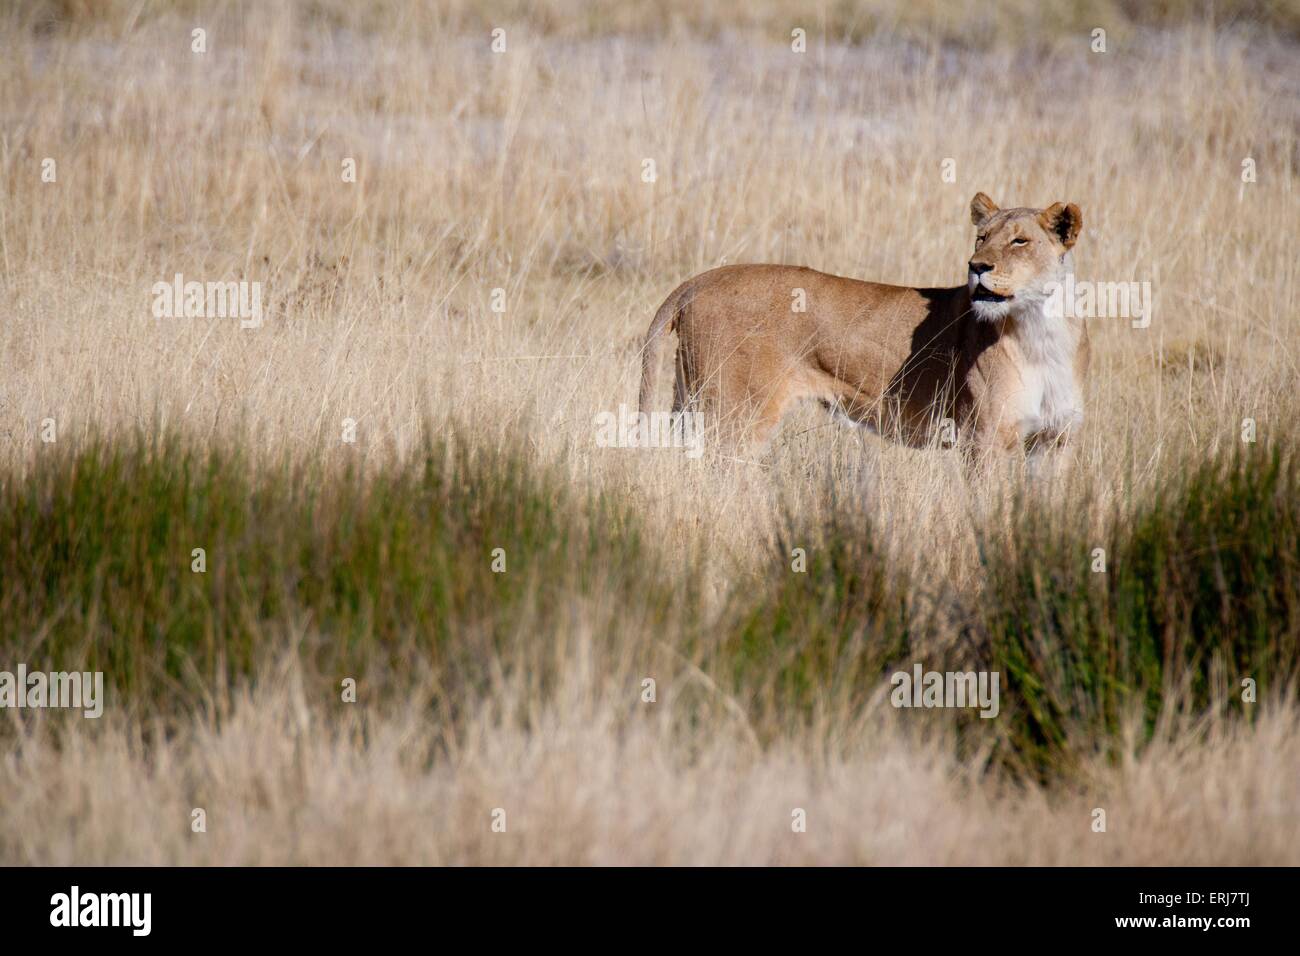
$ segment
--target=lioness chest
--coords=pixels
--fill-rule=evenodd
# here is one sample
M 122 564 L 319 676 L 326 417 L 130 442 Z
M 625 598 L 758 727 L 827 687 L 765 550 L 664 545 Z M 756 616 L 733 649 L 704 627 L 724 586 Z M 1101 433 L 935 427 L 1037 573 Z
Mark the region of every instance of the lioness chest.
M 1008 323 L 1011 327 L 1002 330 L 999 342 L 1004 361 L 994 371 L 995 380 L 992 397 L 1001 424 L 1014 427 L 1022 440 L 1038 435 L 1054 438 L 1082 422 L 1082 403 L 1076 365 L 1077 333 L 1062 321 L 1036 313 L 1027 313 Z

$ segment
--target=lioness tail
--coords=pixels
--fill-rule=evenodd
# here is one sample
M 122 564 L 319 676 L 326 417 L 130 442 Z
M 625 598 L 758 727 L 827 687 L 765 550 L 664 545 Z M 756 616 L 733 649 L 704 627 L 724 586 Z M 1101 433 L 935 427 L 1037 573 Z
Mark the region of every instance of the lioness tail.
M 659 308 L 647 332 L 642 353 L 642 377 L 639 395 L 639 409 L 643 412 L 649 412 L 653 403 L 661 363 L 660 359 L 664 330 L 675 330 L 678 318 L 685 304 L 686 291 L 689 283 L 685 283 L 674 291 Z

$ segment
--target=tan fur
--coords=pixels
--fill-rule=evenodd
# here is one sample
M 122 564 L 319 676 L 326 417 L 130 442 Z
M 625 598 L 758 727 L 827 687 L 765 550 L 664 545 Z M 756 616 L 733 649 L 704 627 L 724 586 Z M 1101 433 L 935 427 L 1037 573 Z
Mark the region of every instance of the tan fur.
M 922 447 L 951 436 L 944 424 L 951 423 L 969 462 L 980 465 L 996 454 L 1064 450 L 1083 420 L 1081 392 L 1089 352 L 1082 321 L 1050 316 L 1043 307 L 1049 283 L 1063 280 L 1082 221 L 1077 206 L 1057 204 L 1045 209 L 1000 209 L 982 192 L 970 204 L 978 235 L 966 285 L 949 288 L 910 288 L 843 278 L 800 267 L 776 265 L 729 265 L 694 277 L 677 288 L 660 307 L 646 337 L 640 400 L 642 412 L 653 409 L 662 334 L 674 329 L 678 336 L 673 411 L 703 410 L 728 445 L 751 450 L 767 441 L 792 403 L 810 398 L 895 440 Z M 979 301 L 993 293 L 1011 297 L 1004 301 Z M 807 310 L 794 310 L 802 294 Z

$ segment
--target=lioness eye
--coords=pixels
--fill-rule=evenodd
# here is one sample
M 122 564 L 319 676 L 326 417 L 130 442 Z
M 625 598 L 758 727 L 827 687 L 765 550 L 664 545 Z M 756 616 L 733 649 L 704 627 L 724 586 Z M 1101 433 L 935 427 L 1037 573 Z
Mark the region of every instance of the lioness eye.
M 1016 246 L 1028 244 L 1028 240 L 1024 238 L 1020 238 L 1018 237 L 1012 241 L 1011 245 Z

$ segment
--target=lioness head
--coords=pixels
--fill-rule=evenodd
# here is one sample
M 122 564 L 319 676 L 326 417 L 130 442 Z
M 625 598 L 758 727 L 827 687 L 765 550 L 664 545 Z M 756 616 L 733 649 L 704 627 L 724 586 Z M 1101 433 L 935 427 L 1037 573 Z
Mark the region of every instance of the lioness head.
M 968 285 L 975 314 L 981 319 L 996 319 L 1044 302 L 1051 291 L 1050 284 L 1062 282 L 1069 267 L 1067 256 L 1081 230 L 1081 214 L 1078 206 L 1059 202 L 1045 209 L 1019 208 L 1001 210 L 986 194 L 979 192 L 971 202 L 971 216 L 977 232 L 974 253 L 969 262 Z

